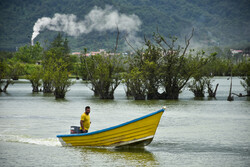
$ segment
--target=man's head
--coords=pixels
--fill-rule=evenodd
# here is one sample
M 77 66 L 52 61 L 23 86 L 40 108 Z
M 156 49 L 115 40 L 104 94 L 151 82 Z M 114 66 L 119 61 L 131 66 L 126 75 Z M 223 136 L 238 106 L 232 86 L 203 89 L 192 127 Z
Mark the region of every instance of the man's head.
M 90 107 L 88 106 L 86 106 L 85 108 L 85 112 L 88 116 L 90 112 Z

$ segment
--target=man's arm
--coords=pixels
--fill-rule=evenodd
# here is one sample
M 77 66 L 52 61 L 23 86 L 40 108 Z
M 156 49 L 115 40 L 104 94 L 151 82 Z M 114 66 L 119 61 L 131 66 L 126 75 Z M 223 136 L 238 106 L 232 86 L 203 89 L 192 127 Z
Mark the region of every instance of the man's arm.
M 85 130 L 83 124 L 84 121 L 80 120 L 80 124 L 83 132 L 85 132 Z

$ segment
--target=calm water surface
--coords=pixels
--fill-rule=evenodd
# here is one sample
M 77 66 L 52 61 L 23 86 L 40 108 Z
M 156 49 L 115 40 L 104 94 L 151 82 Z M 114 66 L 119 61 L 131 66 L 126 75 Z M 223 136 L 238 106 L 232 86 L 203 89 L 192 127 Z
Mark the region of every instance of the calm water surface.
M 115 93 L 115 100 L 103 100 L 93 97 L 93 94 L 88 87 L 80 81 L 76 82 L 66 96 L 66 100 L 54 100 L 54 96 L 45 96 L 41 93 L 35 94 L 31 93 L 32 88 L 29 82 L 22 80 L 13 85 L 9 86 L 7 94 L 3 93 L 0 96 L 0 166 L 250 166 L 250 99 L 246 97 L 243 98 L 235 97 L 235 101 L 231 102 L 226 101 L 229 89 L 229 80 L 224 77 L 220 78 L 216 78 L 214 83 L 219 83 L 219 85 L 216 99 L 195 99 L 192 93 L 186 90 L 180 95 L 180 99 L 177 101 L 155 100 L 151 101 L 136 101 L 125 98 L 124 88 L 122 85 L 118 87 Z M 167 110 L 163 115 L 158 128 L 153 142 L 149 145 L 142 149 L 88 148 L 90 147 L 62 147 L 56 137 L 59 134 L 68 134 L 71 125 L 79 125 L 80 116 L 84 111 L 86 104 L 91 106 L 91 131 L 97 130 L 116 125 L 158 110 L 163 106 L 167 106 Z M 233 93 L 243 93 L 239 78 L 233 78 Z

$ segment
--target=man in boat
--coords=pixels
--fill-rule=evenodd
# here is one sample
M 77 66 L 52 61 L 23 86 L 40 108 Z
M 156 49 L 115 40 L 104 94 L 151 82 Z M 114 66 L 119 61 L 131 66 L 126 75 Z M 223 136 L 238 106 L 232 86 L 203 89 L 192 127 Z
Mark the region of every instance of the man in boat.
M 90 123 L 90 115 L 89 117 L 90 111 L 90 107 L 88 106 L 85 107 L 85 112 L 81 115 L 80 126 L 80 133 L 88 133 L 88 132 L 90 125 L 91 121 Z

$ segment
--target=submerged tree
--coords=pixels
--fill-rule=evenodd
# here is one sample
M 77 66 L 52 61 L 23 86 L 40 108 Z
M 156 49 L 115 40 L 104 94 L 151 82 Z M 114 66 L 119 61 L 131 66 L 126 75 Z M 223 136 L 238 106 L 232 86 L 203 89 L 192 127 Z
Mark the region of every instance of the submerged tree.
M 145 100 L 146 98 L 146 90 L 147 92 L 146 84 L 146 80 L 142 66 L 143 66 L 143 55 L 142 57 L 143 50 L 137 50 L 135 55 L 129 55 L 129 57 L 127 57 L 127 62 L 126 60 L 127 65 L 125 68 L 126 73 L 123 73 L 123 76 L 124 82 L 127 88 L 127 95 L 129 95 L 133 96 L 135 100 Z
M 146 85 L 146 80 L 143 74 L 143 71 L 138 67 L 133 67 L 128 73 L 124 74 L 124 78 L 128 88 L 131 92 L 131 94 L 134 98 L 136 100 L 145 100 L 146 96 L 146 90 L 147 92 Z M 129 82 L 129 86 L 128 84 Z
M 57 59 L 54 63 L 53 61 L 54 65 L 55 63 L 54 70 L 52 77 L 53 78 L 52 82 L 52 85 L 54 89 L 54 94 L 56 99 L 60 98 L 64 98 L 66 93 L 68 90 L 68 88 L 74 83 L 69 79 L 67 67 L 67 63 L 66 63 L 61 59 Z
M 207 78 L 206 81 L 206 85 L 207 89 L 208 97 L 213 98 L 217 97 L 216 96 L 216 94 L 219 84 L 217 83 L 214 89 L 213 86 L 213 79 L 212 81 L 213 76 L 217 73 L 215 71 L 219 72 L 220 71 L 220 73 L 224 71 L 224 70 L 218 70 L 219 68 L 223 68 L 223 64 L 225 63 L 221 63 L 224 61 L 219 60 L 217 54 L 218 56 L 217 52 L 213 52 L 215 53 L 211 53 L 209 57 L 208 62 L 205 66 L 205 77 Z
M 187 50 L 189 46 L 191 38 L 192 38 L 194 29 L 192 32 L 190 36 L 185 38 L 185 46 L 182 48 L 180 45 L 176 46 L 176 44 L 177 38 L 174 37 L 170 38 L 170 42 L 169 42 L 162 36 L 158 33 L 154 34 L 154 39 L 159 47 L 160 47 L 162 53 L 161 66 L 161 86 L 162 86 L 164 90 L 162 94 L 160 94 L 160 99 L 178 99 L 179 95 L 182 91 L 182 90 L 186 85 L 194 73 L 194 71 L 199 69 L 194 69 L 194 68 L 190 62 L 190 59 L 187 58 Z
M 93 90 L 95 94 L 96 95 L 97 95 L 102 99 L 113 99 L 114 97 L 114 92 L 117 87 L 120 83 L 121 82 L 122 62 L 121 57 L 118 55 L 92 55 L 94 56 L 86 57 L 85 55 L 84 59 L 87 72 L 87 77 L 90 83 L 92 91 Z
M 84 49 L 84 54 L 82 60 L 83 61 L 84 59 L 84 62 L 85 68 L 81 68 L 86 70 L 87 72 L 87 78 L 91 86 L 91 90 L 93 90 L 96 96 L 97 95 L 98 95 L 100 99 L 114 99 L 114 92 L 115 90 L 121 82 L 122 77 L 121 73 L 123 72 L 122 57 L 118 54 L 116 54 L 119 38 L 119 30 L 117 26 L 117 35 L 116 44 L 114 49 L 114 53 L 101 54 L 97 55 L 92 55 L 88 57 L 87 58 L 86 52 L 87 54 L 87 49 Z
M 42 70 L 41 66 L 38 65 L 36 66 L 35 67 L 30 74 L 26 76 L 29 81 L 31 82 L 32 86 L 33 90 L 32 88 L 32 92 L 39 92 L 39 87 L 43 84 L 41 83 L 42 75 Z
M 7 61 L 0 61 L 0 92 L 6 92 L 8 87 L 10 84 L 14 84 L 13 80 L 17 80 L 19 77 L 19 76 L 24 75 L 25 69 L 25 68 L 24 64 L 20 63 L 19 61 L 15 61 L 12 59 L 11 59 Z
M 44 93 L 54 93 L 56 99 L 60 98 L 64 98 L 68 89 L 73 83 L 69 78 L 69 73 L 67 69 L 68 64 L 64 60 L 60 58 L 60 59 L 53 58 L 52 54 L 51 57 L 46 61 L 46 65 L 44 67 L 43 76 L 42 74 L 43 85 L 43 89 L 47 89 L 42 91 L 44 91 Z
M 10 59 L 6 62 L 9 68 L 9 76 L 14 80 L 18 80 L 20 76 L 24 75 L 25 73 L 25 65 L 19 61 L 12 59 Z
M 46 93 L 53 93 L 54 89 L 52 84 L 53 80 L 54 66 L 54 61 L 57 60 L 51 57 L 50 59 L 48 55 L 48 58 L 44 60 L 42 64 L 43 66 L 42 78 L 43 86 L 43 92 Z M 50 55 L 49 53 L 45 53 L 49 55 Z
M 159 95 L 158 91 L 160 84 L 160 74 L 159 76 L 160 69 L 159 60 L 161 56 L 161 53 L 159 48 L 158 48 L 154 45 L 152 45 L 150 41 L 145 38 L 145 43 L 148 48 L 146 49 L 137 50 L 135 55 L 129 56 L 127 62 L 128 62 L 128 66 L 125 74 L 124 75 L 124 81 L 127 87 L 127 90 L 129 90 L 131 95 L 133 96 L 135 100 L 154 99 L 158 99 L 158 95 Z
M 11 70 L 9 65 L 4 61 L 0 61 L 0 92 L 6 92 L 9 85 L 9 84 L 13 84 L 13 82 L 11 78 L 11 74 L 10 72 Z
M 59 33 L 52 43 L 49 50 L 45 52 L 43 59 L 42 66 L 43 64 L 43 73 L 42 77 L 43 85 L 43 92 L 46 93 L 54 93 L 55 97 L 58 98 L 64 98 L 66 93 L 68 89 L 72 84 L 72 83 L 69 78 L 70 61 L 69 52 L 68 42 L 67 39 L 63 39 L 60 33 Z
M 196 98 L 197 97 L 204 97 L 205 95 L 205 86 L 206 82 L 205 78 L 201 78 L 197 80 L 196 79 L 192 80 L 188 87 L 189 87 L 189 90 L 193 92 Z
M 206 56 L 204 51 L 200 51 L 202 52 L 197 52 L 197 54 L 195 57 L 191 57 L 190 60 L 192 61 L 191 65 L 193 68 L 194 69 L 200 69 L 194 71 L 192 76 L 192 80 L 189 84 L 188 86 L 190 91 L 194 93 L 195 97 L 205 97 L 205 90 L 208 84 L 211 89 L 210 90 L 212 89 L 211 80 L 211 74 L 208 67 L 209 67 L 209 64 L 213 58 L 216 54 L 212 54 L 210 57 Z
M 127 42 L 135 52 L 136 54 L 130 57 L 128 61 L 129 66 L 127 72 L 125 76 L 125 82 L 129 88 L 127 89 L 132 90 L 135 99 L 178 99 L 181 92 L 182 92 L 183 88 L 187 86 L 191 78 L 193 78 L 193 80 L 189 85 L 190 90 L 194 93 L 196 97 L 204 97 L 205 93 L 205 89 L 207 84 L 209 85 L 209 91 L 212 91 L 212 87 L 211 82 L 207 82 L 211 79 L 209 75 L 210 75 L 211 71 L 206 66 L 213 58 L 216 54 L 211 54 L 211 56 L 204 56 L 205 52 L 201 52 L 196 55 L 195 56 L 191 50 L 188 53 L 188 48 L 193 35 L 194 30 L 192 30 L 191 34 L 185 38 L 185 42 L 184 47 L 177 45 L 177 38 L 175 37 L 166 38 L 160 35 L 159 31 L 153 35 L 153 42 L 145 38 L 146 49 L 139 50 L 135 50 L 131 44 L 127 40 Z M 211 96 L 213 94 L 210 92 Z M 162 92 L 160 93 L 161 88 Z
M 206 62 L 206 59 L 199 59 L 199 62 L 197 62 L 197 56 L 193 56 L 190 52 L 188 55 L 187 51 L 194 31 L 193 29 L 190 36 L 185 38 L 185 46 L 181 47 L 180 45 L 176 45 L 177 38 L 174 37 L 167 39 L 160 35 L 160 33 L 158 32 L 154 34 L 153 42 L 145 38 L 145 45 L 148 47 L 144 50 L 135 50 L 136 54 L 132 59 L 132 63 L 130 63 L 129 71 L 128 72 L 129 86 L 133 85 L 133 84 L 138 86 L 134 87 L 140 92 L 146 93 L 147 99 L 178 99 L 179 95 L 187 84 L 191 77 L 195 75 L 196 71 L 200 69 Z M 138 79 L 134 81 L 130 79 L 134 75 Z M 164 89 L 162 93 L 159 92 L 160 89 Z M 132 48 L 132 46 L 128 43 Z
M 147 47 L 143 55 L 143 61 L 142 70 L 144 71 L 144 75 L 146 80 L 147 98 L 149 100 L 154 99 L 158 99 L 159 97 L 159 89 L 161 82 L 161 75 L 159 75 L 161 72 L 161 66 L 162 68 L 161 59 L 162 59 L 161 50 L 160 48 L 154 45 L 150 42 L 150 40 L 145 39 L 145 43 Z
M 210 79 L 206 81 L 206 85 L 208 90 L 208 97 L 212 97 L 215 98 L 216 96 L 217 89 L 219 85 L 218 82 L 216 85 L 214 91 L 213 89 L 212 82 Z
M 247 96 L 250 96 L 250 69 L 249 71 L 250 67 L 250 59 L 246 60 L 242 62 L 239 65 L 238 63 L 238 67 L 237 69 L 241 78 L 242 78 L 241 84 L 244 88 L 247 93 Z

